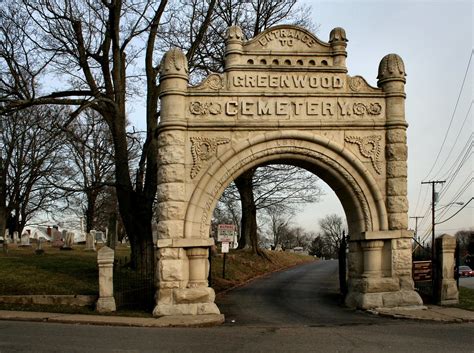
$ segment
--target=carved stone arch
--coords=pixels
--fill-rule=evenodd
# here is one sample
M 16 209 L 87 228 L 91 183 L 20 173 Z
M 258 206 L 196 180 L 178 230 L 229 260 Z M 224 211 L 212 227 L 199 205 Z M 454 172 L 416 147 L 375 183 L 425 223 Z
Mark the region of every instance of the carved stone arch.
M 253 39 L 246 40 L 238 26 L 230 27 L 226 37 L 225 72 L 210 75 L 197 86 L 189 86 L 186 56 L 176 48 L 166 53 L 161 65 L 160 84 L 160 121 L 157 131 L 158 160 L 157 215 L 158 250 L 157 305 L 153 315 L 181 315 L 218 314 L 219 310 L 214 302 L 214 292 L 208 285 L 208 252 L 214 241 L 209 235 L 209 225 L 213 209 L 225 187 L 241 173 L 251 167 L 275 162 L 293 164 L 313 172 L 328 183 L 338 196 L 346 213 L 350 229 L 348 264 L 348 294 L 345 302 L 350 306 L 365 308 L 417 305 L 423 303 L 414 289 L 411 274 L 411 233 L 408 229 L 406 120 L 405 115 L 405 71 L 402 59 L 397 54 L 390 54 L 383 58 L 379 67 L 377 87 L 371 87 L 363 77 L 347 75 L 346 61 L 348 40 L 344 29 L 335 27 L 326 43 L 298 26 L 281 25 L 266 30 Z
M 203 237 L 208 236 L 211 216 L 217 202 L 224 189 L 239 175 L 246 170 L 260 165 L 274 163 L 287 163 L 302 167 L 314 173 L 320 177 L 336 192 L 346 212 L 350 228 L 348 233 L 357 235 L 363 232 L 370 231 L 387 230 L 387 214 L 383 200 L 383 195 L 372 176 L 368 173 L 365 167 L 355 156 L 352 152 L 322 136 L 294 131 L 288 131 L 280 133 L 267 133 L 245 143 L 241 143 L 217 158 L 216 162 L 209 166 L 199 181 L 190 200 L 188 209 L 186 213 L 184 237 Z

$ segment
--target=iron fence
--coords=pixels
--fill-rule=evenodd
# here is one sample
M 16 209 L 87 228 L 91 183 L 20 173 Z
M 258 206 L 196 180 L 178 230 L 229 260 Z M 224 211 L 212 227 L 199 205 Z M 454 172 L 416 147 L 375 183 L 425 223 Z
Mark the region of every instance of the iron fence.
M 154 306 L 155 284 L 155 270 L 153 265 L 145 265 L 140 268 L 135 270 L 130 267 L 130 261 L 128 257 L 122 257 L 120 258 L 116 258 L 114 265 L 114 293 L 117 309 L 127 309 L 151 311 Z

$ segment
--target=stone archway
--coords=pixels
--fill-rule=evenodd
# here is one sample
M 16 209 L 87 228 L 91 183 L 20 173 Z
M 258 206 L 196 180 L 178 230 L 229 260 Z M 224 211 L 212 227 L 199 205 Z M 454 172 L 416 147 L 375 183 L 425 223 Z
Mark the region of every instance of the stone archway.
M 275 162 L 291 163 L 315 172 L 335 190 L 345 210 L 349 225 L 350 240 L 348 305 L 363 308 L 386 307 L 422 304 L 421 299 L 414 290 L 411 275 L 411 233 L 407 229 L 407 155 L 404 101 L 405 70 L 402 60 L 395 54 L 389 54 L 379 63 L 378 88 L 371 87 L 361 76 L 349 77 L 345 63 L 347 39 L 343 28 L 334 28 L 326 44 L 304 29 L 293 26 L 276 26 L 245 42 L 239 27 L 230 27 L 227 32 L 225 70 L 224 74 L 211 74 L 198 86 L 188 86 L 187 61 L 181 50 L 173 49 L 166 53 L 161 64 L 161 120 L 159 128 L 158 217 L 159 246 L 157 305 L 153 315 L 202 314 L 219 313 L 212 288 L 208 287 L 208 249 L 214 242 L 209 236 L 209 227 L 213 209 L 225 187 L 244 171 L 255 166 Z

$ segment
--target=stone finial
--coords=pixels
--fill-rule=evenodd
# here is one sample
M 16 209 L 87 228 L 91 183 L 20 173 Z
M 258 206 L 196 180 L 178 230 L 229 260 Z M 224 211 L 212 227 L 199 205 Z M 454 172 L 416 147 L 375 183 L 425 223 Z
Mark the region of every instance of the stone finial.
M 227 29 L 225 37 L 226 41 L 233 40 L 242 41 L 244 37 L 243 33 L 240 27 L 233 25 L 235 26 L 231 26 Z
M 379 65 L 378 74 L 377 78 L 379 85 L 383 82 L 387 80 L 395 79 L 402 80 L 404 83 L 406 74 L 404 65 L 403 61 L 399 55 L 395 54 L 387 54 L 381 61 Z
M 329 43 L 338 42 L 346 42 L 348 41 L 345 30 L 341 27 L 335 27 L 330 33 L 330 38 Z
M 177 74 L 187 76 L 188 70 L 188 65 L 187 58 L 181 50 L 177 48 L 173 48 L 166 52 L 162 59 L 160 66 L 160 70 L 161 76 L 172 74 Z

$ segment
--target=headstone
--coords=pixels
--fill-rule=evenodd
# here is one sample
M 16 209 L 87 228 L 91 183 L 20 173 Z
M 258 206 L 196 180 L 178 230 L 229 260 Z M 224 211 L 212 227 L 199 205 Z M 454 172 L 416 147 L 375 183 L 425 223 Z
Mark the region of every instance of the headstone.
M 57 229 L 53 228 L 52 231 L 52 246 L 58 248 L 62 247 L 64 244 L 64 242 L 62 240 L 62 234 Z
M 42 248 L 42 240 L 36 232 L 35 235 L 35 236 L 37 240 L 37 247 L 35 251 L 35 254 L 40 255 L 44 253 L 44 250 Z
M 96 251 L 95 244 L 95 239 L 94 236 L 96 235 L 91 233 L 94 232 L 95 234 L 95 231 L 91 231 L 90 233 L 86 233 L 86 246 L 84 250 L 87 251 Z
M 15 244 L 19 242 L 19 235 L 18 231 L 14 231 L 13 234 L 13 243 Z
M 31 246 L 30 243 L 29 234 L 26 232 L 22 234 L 21 239 L 20 246 L 23 247 L 27 247 Z
M 282 246 L 281 244 L 277 244 L 275 248 L 276 249 L 274 250 L 279 252 L 283 251 Z
M 103 232 L 101 231 L 96 231 L 95 234 L 95 238 L 97 243 L 104 243 L 105 241 L 105 237 Z
M 64 240 L 64 244 L 63 249 L 72 249 L 74 242 L 74 238 L 75 234 L 72 232 L 67 231 Z M 64 235 L 64 230 L 63 233 Z

